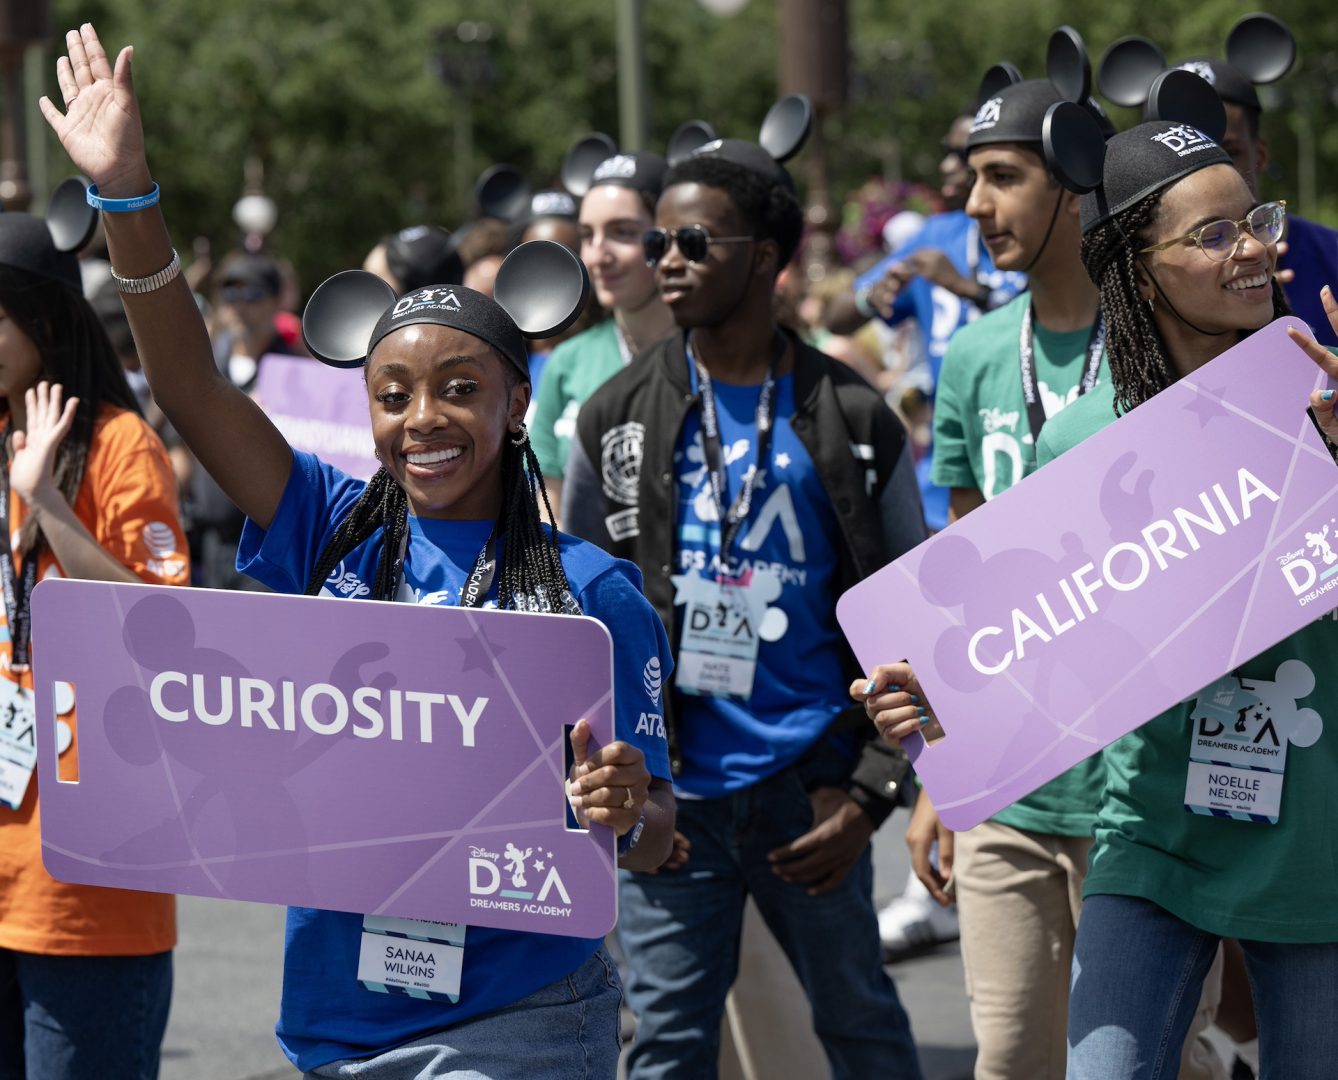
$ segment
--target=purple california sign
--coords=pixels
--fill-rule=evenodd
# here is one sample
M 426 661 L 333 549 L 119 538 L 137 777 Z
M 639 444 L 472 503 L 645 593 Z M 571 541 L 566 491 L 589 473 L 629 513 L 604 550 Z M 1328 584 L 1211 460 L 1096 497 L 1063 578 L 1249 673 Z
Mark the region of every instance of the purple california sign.
M 267 354 L 260 362 L 253 396 L 293 448 L 314 454 L 349 475 L 366 480 L 376 472 L 379 463 L 375 460 L 365 385 L 359 372 L 331 368 L 307 357 Z
M 612 831 L 567 829 L 563 784 L 565 727 L 585 717 L 599 746 L 612 739 L 612 644 L 606 628 L 595 619 L 54 579 L 35 589 L 33 625 L 44 862 L 54 878 L 86 884 L 249 900 L 585 937 L 602 937 L 617 918 Z M 60 683 L 73 684 L 78 718 L 78 783 L 61 782 L 56 771 L 55 702 Z
M 839 620 L 863 667 L 906 658 L 916 671 L 945 735 L 931 744 L 914 735 L 905 746 L 943 821 L 955 830 L 973 826 L 1338 605 L 1338 472 L 1302 403 L 1327 380 L 1284 331 L 1299 320 L 1280 319 L 846 593 L 837 605 Z

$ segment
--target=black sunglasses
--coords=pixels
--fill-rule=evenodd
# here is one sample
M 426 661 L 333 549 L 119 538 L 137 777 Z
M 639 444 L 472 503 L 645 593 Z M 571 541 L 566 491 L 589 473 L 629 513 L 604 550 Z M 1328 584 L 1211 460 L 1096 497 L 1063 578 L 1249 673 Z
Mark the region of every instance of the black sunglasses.
M 710 244 L 741 243 L 755 242 L 755 237 L 745 236 L 713 237 L 703 225 L 693 224 L 671 230 L 663 228 L 651 228 L 643 234 L 643 248 L 647 265 L 654 267 L 668 253 L 671 244 L 676 244 L 683 257 L 690 263 L 699 263 L 707 259 Z

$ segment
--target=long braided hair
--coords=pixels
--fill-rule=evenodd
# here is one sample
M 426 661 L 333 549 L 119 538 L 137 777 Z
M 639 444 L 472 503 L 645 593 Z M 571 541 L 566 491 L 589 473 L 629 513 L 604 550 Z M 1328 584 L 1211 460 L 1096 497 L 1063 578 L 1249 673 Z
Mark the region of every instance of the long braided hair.
M 1080 255 L 1089 275 L 1101 292 L 1101 309 L 1107 325 L 1106 351 L 1115 397 L 1116 415 L 1124 415 L 1172 384 L 1178 378 L 1149 307 L 1138 294 L 1138 248 L 1150 242 L 1147 235 L 1159 209 L 1163 191 L 1157 191 L 1083 235 Z M 1290 308 L 1275 277 L 1272 282 L 1274 317 L 1290 313 Z
M 518 445 L 509 438 L 504 441 L 501 467 L 502 505 L 487 542 L 488 549 L 495 551 L 498 540 L 498 609 L 573 614 L 581 614 L 561 561 L 551 505 L 536 456 L 526 433 Z M 340 562 L 380 528 L 383 532 L 372 599 L 392 601 L 398 592 L 403 550 L 408 539 L 408 504 L 405 491 L 383 465 L 335 530 L 316 562 L 304 592 L 316 596 Z M 508 361 L 502 360 L 510 388 L 518 384 L 521 378 Z M 539 509 L 541 502 L 550 524 L 543 523 Z
M 7 266 L 0 266 L 0 309 L 30 339 L 42 361 L 41 378 L 61 385 L 65 400 L 76 396 L 79 400 L 71 429 L 56 449 L 53 480 L 68 504 L 73 504 L 84 479 L 88 455 L 98 414 L 105 403 L 139 414 L 140 409 L 121 364 L 103 326 L 87 301 L 68 284 Z M 30 514 L 20 529 L 18 551 L 27 558 L 47 546 L 35 516 Z

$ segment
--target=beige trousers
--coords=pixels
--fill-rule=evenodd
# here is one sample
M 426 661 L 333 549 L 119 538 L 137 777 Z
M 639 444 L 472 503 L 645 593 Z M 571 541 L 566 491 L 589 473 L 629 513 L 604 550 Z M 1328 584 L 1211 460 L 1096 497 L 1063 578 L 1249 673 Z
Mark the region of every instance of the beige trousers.
M 961 946 L 973 1031 L 978 1047 L 975 1080 L 1064 1080 L 1068 999 L 1073 948 L 1092 839 L 1038 834 L 989 821 L 956 836 L 953 872 L 961 931 Z M 1200 1037 L 1214 1016 L 1220 992 L 1220 958 L 1208 980 L 1182 1056 L 1181 1080 L 1223 1080 L 1226 1070 Z

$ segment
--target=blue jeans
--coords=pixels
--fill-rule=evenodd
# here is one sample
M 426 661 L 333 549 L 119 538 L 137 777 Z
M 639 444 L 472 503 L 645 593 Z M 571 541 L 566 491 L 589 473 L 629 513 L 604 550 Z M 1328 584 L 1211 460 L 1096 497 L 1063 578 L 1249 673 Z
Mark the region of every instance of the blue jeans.
M 876 915 L 872 902 L 872 867 L 868 848 L 836 891 L 814 897 L 774 875 L 766 855 L 810 830 L 814 818 L 807 792 L 816 786 L 837 784 L 849 767 L 838 756 L 819 753 L 769 779 L 719 799 L 678 801 L 677 828 L 692 842 L 687 866 L 655 874 L 620 872 L 618 939 L 627 957 L 629 1002 L 637 1016 L 636 1038 L 628 1060 L 629 1080 L 675 1077 L 703 1080 L 717 1076 L 720 1028 L 725 999 L 736 975 L 744 904 L 749 894 L 791 963 L 812 1007 L 815 1028 L 836 1078 L 918 1080 L 921 1074 L 907 1016 L 882 965 Z
M 1085 900 L 1076 940 L 1069 1010 L 1068 1080 L 1174 1080 L 1184 1039 L 1220 939 L 1184 922 L 1146 899 L 1098 894 Z M 1261 1080 L 1332 1080 L 1338 1059 L 1338 944 L 1283 944 L 1241 940 L 1258 1021 Z
M 622 996 L 618 973 L 602 945 L 579 970 L 502 1009 L 463 1022 L 366 1059 L 346 1059 L 318 1067 L 306 1077 L 343 1080 L 483 1080 L 615 1080 L 620 1049 L 619 1018 Z
M 40 955 L 0 949 L 0 1080 L 154 1080 L 158 1076 L 161 1044 L 168 1016 L 172 987 L 172 953 L 168 952 L 136 957 L 93 957 Z

